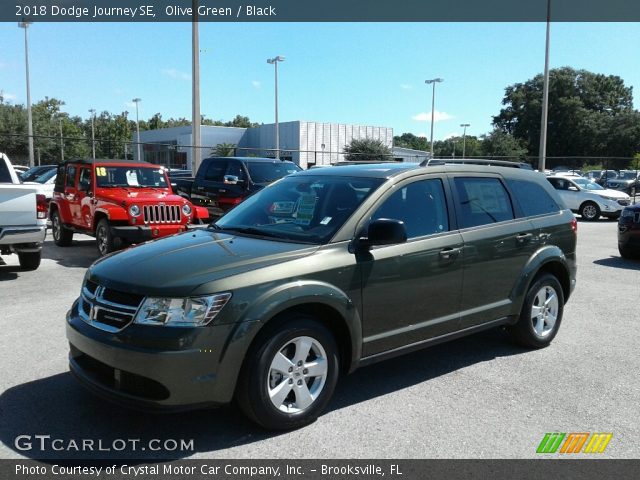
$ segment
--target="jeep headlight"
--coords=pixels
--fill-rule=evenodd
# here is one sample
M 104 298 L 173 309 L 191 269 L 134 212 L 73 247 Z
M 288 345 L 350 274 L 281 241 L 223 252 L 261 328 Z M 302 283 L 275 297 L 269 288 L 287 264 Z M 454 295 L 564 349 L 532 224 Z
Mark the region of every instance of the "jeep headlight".
M 140 214 L 140 209 L 138 205 L 133 204 L 131 205 L 130 205 L 128 210 L 130 215 L 134 217 L 138 217 Z
M 191 215 L 192 211 L 191 207 L 188 203 L 183 205 L 182 210 L 183 214 L 187 216 Z
M 159 298 L 149 297 L 145 299 L 134 319 L 134 323 L 145 325 L 177 327 L 197 327 L 204 326 L 211 322 L 226 304 L 231 297 L 231 293 L 222 293 L 208 296 L 181 298 Z

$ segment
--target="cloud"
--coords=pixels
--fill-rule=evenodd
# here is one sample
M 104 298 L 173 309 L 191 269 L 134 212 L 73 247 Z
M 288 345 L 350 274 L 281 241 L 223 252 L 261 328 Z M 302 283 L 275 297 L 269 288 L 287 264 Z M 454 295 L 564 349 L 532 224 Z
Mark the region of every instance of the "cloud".
M 253 87 L 257 89 L 261 88 L 261 82 L 256 80 L 254 80 L 250 83 L 252 83 Z
M 128 108 L 135 108 L 136 104 L 135 102 L 124 102 L 124 106 Z
M 436 110 L 434 112 L 434 123 L 455 118 L 455 117 L 445 112 L 441 112 Z M 431 112 L 422 112 L 411 117 L 414 121 L 424 121 L 431 122 Z
M 429 138 L 429 134 L 422 132 L 415 135 L 418 137 L 423 137 L 428 139 Z
M 446 140 L 454 137 L 458 137 L 460 136 L 459 133 L 455 132 L 453 132 L 445 135 L 443 139 Z
M 3 97 L 4 101 L 13 101 L 17 98 L 15 94 L 13 94 L 6 92 L 0 92 L 1 96 Z
M 163 69 L 162 71 L 163 75 L 173 79 L 188 80 L 192 79 L 190 75 L 184 72 L 182 72 L 174 68 L 170 68 L 172 69 Z
M 408 84 L 400 84 L 400 88 L 404 90 L 409 90 L 413 89 L 413 86 Z

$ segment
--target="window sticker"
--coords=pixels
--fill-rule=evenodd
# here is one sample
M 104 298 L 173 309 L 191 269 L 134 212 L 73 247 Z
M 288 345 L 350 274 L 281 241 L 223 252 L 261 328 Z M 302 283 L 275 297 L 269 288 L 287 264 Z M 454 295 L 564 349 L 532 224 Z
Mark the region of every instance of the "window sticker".
M 298 204 L 297 213 L 295 223 L 301 225 L 310 225 L 312 219 L 314 215 L 316 206 L 317 198 L 314 194 L 301 195 Z
M 102 177 L 103 177 L 107 176 L 107 172 L 105 167 L 97 167 L 96 170 L 96 175 Z
M 324 218 L 323 218 L 320 224 L 325 225 L 329 224 L 332 219 L 332 217 L 328 216 Z
M 293 211 L 295 206 L 295 202 L 289 201 L 277 201 L 272 204 L 270 208 L 270 212 L 274 214 L 280 214 L 282 215 L 287 214 L 291 214 Z

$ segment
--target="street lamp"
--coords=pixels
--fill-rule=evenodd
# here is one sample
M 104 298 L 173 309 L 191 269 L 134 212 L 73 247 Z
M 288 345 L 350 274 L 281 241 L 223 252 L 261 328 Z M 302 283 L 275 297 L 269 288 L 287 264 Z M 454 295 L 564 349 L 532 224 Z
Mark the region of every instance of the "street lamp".
M 92 136 L 92 157 L 95 161 L 96 158 L 95 147 L 95 128 L 94 123 L 96 110 L 94 109 L 89 109 L 89 112 L 93 115 L 91 116 Z
M 470 126 L 470 124 L 466 123 L 464 124 L 459 124 L 461 125 L 459 126 L 464 128 L 463 133 L 463 147 L 462 156 L 463 160 L 465 158 L 466 146 L 466 128 Z
M 271 59 L 267 59 L 267 63 L 274 65 L 275 69 L 275 146 L 275 158 L 278 159 L 280 158 L 279 127 L 278 114 L 278 62 L 281 62 L 285 60 L 285 57 L 281 56 L 277 56 Z
M 543 83 L 543 96 L 541 120 L 541 129 L 539 153 L 539 163 L 538 170 L 544 173 L 546 166 L 546 151 L 548 112 L 549 82 L 549 55 L 550 33 L 551 0 L 547 0 L 547 7 L 546 39 L 545 50 L 545 61 Z
M 136 119 L 137 151 L 137 160 L 139 161 L 141 160 L 140 141 L 139 119 L 139 110 L 138 106 L 141 99 L 139 98 L 135 98 L 131 100 L 134 102 L 136 106 Z
M 433 137 L 434 119 L 435 97 L 435 84 L 445 81 L 441 78 L 434 78 L 436 79 L 425 80 L 425 84 L 432 84 L 432 96 L 431 119 L 431 142 L 430 149 L 431 159 L 434 155 L 434 141 Z
M 25 40 L 25 56 L 26 78 L 27 111 L 28 119 L 28 139 L 29 161 L 29 166 L 33 167 L 35 163 L 33 133 L 33 127 L 31 103 L 30 90 L 30 77 L 29 72 L 28 49 L 28 35 L 27 31 L 32 22 L 23 21 L 18 23 L 20 28 L 24 28 Z

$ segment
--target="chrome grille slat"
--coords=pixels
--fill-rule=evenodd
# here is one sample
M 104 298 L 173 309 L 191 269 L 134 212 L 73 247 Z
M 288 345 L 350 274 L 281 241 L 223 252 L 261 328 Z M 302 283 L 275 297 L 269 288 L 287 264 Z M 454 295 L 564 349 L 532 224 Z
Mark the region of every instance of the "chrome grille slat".
M 136 313 L 143 300 L 136 306 L 122 304 L 110 301 L 103 298 L 107 287 L 98 286 L 94 294 L 85 286 L 83 286 L 79 300 L 78 311 L 80 318 L 85 322 L 99 329 L 113 333 L 120 331 L 133 322 Z M 110 323 L 105 323 L 107 317 Z
M 148 205 L 143 207 L 143 217 L 144 223 L 149 224 L 159 223 L 160 224 L 170 224 L 181 223 L 182 218 L 180 205 Z

